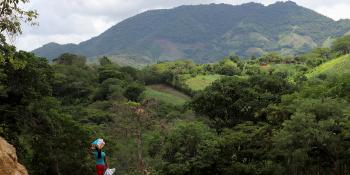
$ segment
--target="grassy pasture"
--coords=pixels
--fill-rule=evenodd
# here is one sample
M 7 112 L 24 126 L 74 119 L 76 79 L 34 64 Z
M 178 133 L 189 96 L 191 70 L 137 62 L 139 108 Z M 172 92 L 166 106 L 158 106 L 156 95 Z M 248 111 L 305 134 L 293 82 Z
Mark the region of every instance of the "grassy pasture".
M 199 75 L 195 77 L 189 79 L 185 81 L 185 84 L 190 88 L 193 90 L 202 90 L 206 88 L 206 87 L 210 85 L 215 81 L 223 77 L 222 75 L 215 74 L 213 75 Z
M 310 78 L 315 77 L 321 74 L 324 74 L 332 76 L 340 76 L 346 74 L 350 74 L 350 55 L 347 55 L 340 57 L 327 62 L 311 70 L 310 72 L 306 74 L 306 77 Z
M 155 84 L 157 85 L 153 85 L 147 86 L 145 93 L 145 97 L 148 98 L 152 98 L 159 101 L 177 106 L 185 104 L 185 103 L 191 98 L 186 95 L 169 86 L 162 84 Z

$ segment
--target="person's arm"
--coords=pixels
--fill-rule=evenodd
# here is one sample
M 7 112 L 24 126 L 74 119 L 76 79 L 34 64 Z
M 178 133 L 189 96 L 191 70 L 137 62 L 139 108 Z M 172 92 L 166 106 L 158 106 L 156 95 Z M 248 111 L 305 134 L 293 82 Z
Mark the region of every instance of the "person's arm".
M 106 169 L 110 168 L 109 167 L 109 163 L 106 155 L 105 154 L 104 158 Z

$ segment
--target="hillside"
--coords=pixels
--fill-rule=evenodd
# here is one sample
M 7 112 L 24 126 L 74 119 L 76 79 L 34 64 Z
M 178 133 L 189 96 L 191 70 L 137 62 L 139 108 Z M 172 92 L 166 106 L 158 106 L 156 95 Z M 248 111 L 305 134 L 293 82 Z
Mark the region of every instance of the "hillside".
M 189 58 L 198 63 L 213 62 L 233 52 L 241 56 L 258 55 L 267 51 L 277 51 L 287 54 L 295 54 L 309 50 L 314 47 L 325 45 L 334 37 L 341 36 L 350 31 L 350 20 L 335 21 L 304 7 L 299 6 L 293 2 L 279 2 L 266 6 L 256 3 L 250 3 L 236 6 L 224 4 L 181 6 L 173 9 L 151 10 L 127 19 L 117 24 L 98 36 L 77 44 L 69 44 L 61 45 L 54 42 L 32 51 L 38 55 L 52 59 L 65 52 L 70 52 L 84 55 L 92 59 L 101 56 L 111 56 L 122 62 L 131 58 L 137 61 L 153 63 L 157 61 L 172 60 L 182 58 Z
M 306 76 L 310 78 L 313 77 L 323 74 L 332 76 L 345 75 L 350 75 L 350 55 L 345 55 L 327 62 L 311 70 Z

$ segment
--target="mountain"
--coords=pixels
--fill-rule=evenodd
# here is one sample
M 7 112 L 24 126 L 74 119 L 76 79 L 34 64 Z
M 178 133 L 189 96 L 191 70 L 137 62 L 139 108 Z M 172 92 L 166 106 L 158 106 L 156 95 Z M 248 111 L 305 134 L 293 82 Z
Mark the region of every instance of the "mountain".
M 116 58 L 131 58 L 136 59 L 140 57 L 144 61 L 155 61 L 172 60 L 182 58 L 189 58 L 200 63 L 212 62 L 234 52 L 241 56 L 258 55 L 268 51 L 277 51 L 286 54 L 295 54 L 306 51 L 317 46 L 329 45 L 332 38 L 341 36 L 350 31 L 350 20 L 335 21 L 312 10 L 299 6 L 293 2 L 279 2 L 267 6 L 257 3 L 250 3 L 239 5 L 216 4 L 202 5 L 190 5 L 169 9 L 153 10 L 142 13 L 127 19 L 117 24 L 98 36 L 77 44 L 69 44 L 61 45 L 54 42 L 32 51 L 38 55 L 52 59 L 64 52 L 68 52 L 85 55 L 90 58 L 94 58 L 102 56 L 110 56 Z

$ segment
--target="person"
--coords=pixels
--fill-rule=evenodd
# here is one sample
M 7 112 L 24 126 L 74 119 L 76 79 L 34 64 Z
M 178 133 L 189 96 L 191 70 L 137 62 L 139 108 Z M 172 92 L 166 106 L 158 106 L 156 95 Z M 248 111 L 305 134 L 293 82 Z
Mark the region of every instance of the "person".
M 105 171 L 109 168 L 109 166 L 106 154 L 102 150 L 102 149 L 96 147 L 94 151 L 92 152 L 96 161 L 96 171 L 97 175 L 104 175 Z

